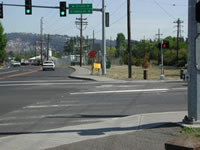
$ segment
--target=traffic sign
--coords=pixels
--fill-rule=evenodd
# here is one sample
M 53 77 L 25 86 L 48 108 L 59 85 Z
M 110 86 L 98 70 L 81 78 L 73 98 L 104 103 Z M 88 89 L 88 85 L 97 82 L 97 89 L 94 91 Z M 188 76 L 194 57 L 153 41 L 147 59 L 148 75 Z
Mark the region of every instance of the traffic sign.
M 95 51 L 90 51 L 88 54 L 89 57 L 90 55 L 90 58 L 94 58 L 96 54 Z
M 88 3 L 86 4 L 69 4 L 69 14 L 92 14 L 93 10 L 92 4 Z

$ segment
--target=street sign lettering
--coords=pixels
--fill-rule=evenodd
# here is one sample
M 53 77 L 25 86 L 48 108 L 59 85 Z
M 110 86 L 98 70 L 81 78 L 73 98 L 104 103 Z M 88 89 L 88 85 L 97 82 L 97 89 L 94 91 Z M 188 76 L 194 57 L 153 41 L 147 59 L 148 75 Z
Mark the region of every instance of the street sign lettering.
M 69 4 L 69 14 L 92 14 L 93 10 L 92 4 L 88 3 L 89 4 Z

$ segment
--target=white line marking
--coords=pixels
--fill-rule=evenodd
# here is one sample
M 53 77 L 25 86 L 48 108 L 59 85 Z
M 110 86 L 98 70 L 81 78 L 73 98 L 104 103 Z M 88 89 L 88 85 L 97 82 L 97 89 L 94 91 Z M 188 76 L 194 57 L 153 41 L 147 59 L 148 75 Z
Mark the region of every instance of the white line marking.
M 31 80 L 27 81 L 0 81 L 0 83 L 36 83 L 49 82 L 74 82 L 85 81 L 83 80 Z
M 93 84 L 97 84 L 94 82 L 84 82 L 82 83 L 29 83 L 15 84 L 1 84 L 0 87 L 4 87 L 15 86 L 42 86 L 57 85 L 84 85 Z
M 79 95 L 84 94 L 82 95 L 91 94 L 100 94 L 115 93 L 125 93 L 140 92 L 157 92 L 168 91 L 168 89 L 142 89 L 140 90 L 125 90 L 111 91 L 103 91 L 89 92 L 84 92 L 70 93 L 72 95 Z
M 110 87 L 119 88 L 125 88 L 133 87 L 137 87 L 141 86 L 140 87 L 145 85 L 99 85 L 101 86 L 96 86 L 96 88 L 112 88 Z
M 68 107 L 72 105 L 30 105 L 32 106 L 27 106 L 22 108 L 24 109 L 37 108 L 51 108 L 64 107 Z
M 187 88 L 172 88 L 172 90 L 187 90 Z
M 23 122 L 25 123 L 21 122 L 23 123 L 0 123 L 0 126 L 9 126 L 18 125 L 22 125 L 33 124 L 35 122 Z
M 5 74 L 16 72 L 20 71 L 18 70 L 12 70 L 14 71 L 9 71 L 0 73 L 0 75 Z

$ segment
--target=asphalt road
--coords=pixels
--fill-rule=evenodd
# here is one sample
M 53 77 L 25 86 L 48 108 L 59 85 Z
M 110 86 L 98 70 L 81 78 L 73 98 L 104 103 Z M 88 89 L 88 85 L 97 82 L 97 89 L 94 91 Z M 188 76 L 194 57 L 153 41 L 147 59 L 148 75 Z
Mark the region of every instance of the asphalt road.
M 117 117 L 121 117 L 143 113 L 178 111 L 186 110 L 187 96 L 187 87 L 186 83 L 180 82 L 169 82 L 165 83 L 153 82 L 134 82 L 128 81 L 124 82 L 120 81 L 106 82 L 100 82 L 71 79 L 67 77 L 74 71 L 70 68 L 64 67 L 58 68 L 54 71 L 40 71 L 40 67 L 27 66 L 23 67 L 0 70 L 0 135 L 3 136 L 44 130 L 56 128 L 65 126 L 82 124 L 96 122 Z

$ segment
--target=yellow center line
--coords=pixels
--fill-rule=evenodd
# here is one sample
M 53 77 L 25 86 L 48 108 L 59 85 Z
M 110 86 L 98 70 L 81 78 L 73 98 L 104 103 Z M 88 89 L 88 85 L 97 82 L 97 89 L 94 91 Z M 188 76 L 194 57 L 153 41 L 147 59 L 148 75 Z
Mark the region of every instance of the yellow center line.
M 4 80 L 10 78 L 21 76 L 26 75 L 37 72 L 41 70 L 41 68 L 39 69 L 27 72 L 19 73 L 11 75 L 10 75 L 0 78 L 0 80 Z

